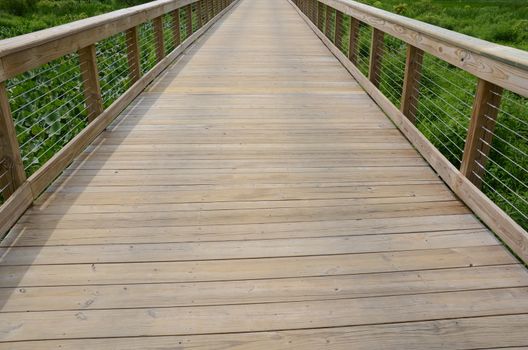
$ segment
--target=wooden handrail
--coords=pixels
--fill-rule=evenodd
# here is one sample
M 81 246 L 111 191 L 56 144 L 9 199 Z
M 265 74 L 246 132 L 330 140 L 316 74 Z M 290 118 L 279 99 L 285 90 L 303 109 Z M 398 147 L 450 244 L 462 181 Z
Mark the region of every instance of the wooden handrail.
M 210 4 L 214 12 L 207 23 L 198 23 L 198 28 L 191 32 L 193 16 L 191 8 L 198 0 L 157 0 L 149 3 L 25 35 L 0 41 L 0 164 L 9 174 L 0 181 L 4 190 L 1 192 L 4 202 L 0 208 L 0 237 L 8 230 L 40 194 L 89 143 L 93 141 L 128 104 L 193 42 L 198 38 L 220 17 L 235 5 L 236 0 L 224 1 L 213 6 L 213 0 L 200 0 Z M 75 54 L 79 60 L 79 79 L 82 85 L 88 125 L 34 173 L 27 178 L 22 160 L 5 81 L 69 54 Z M 103 102 L 97 56 L 96 43 L 121 33 L 125 40 L 125 75 L 128 74 L 131 86 L 106 108 Z M 154 67 L 147 71 L 141 65 L 141 48 L 139 44 L 139 26 L 152 20 L 154 35 L 154 53 L 157 59 Z M 175 48 L 170 52 L 166 52 L 164 27 L 163 23 L 165 14 L 169 16 Z M 189 31 L 184 39 L 180 37 L 180 14 L 185 14 Z
M 480 190 L 482 179 L 491 145 L 503 90 L 508 90 L 528 98 L 528 52 L 488 42 L 414 20 L 349 0 L 290 0 L 295 6 L 302 2 L 310 2 L 298 8 L 301 15 L 313 30 L 377 103 L 454 192 L 523 260 L 528 263 L 528 233 Z M 424 53 L 428 53 L 465 71 L 478 78 L 478 84 L 471 115 L 460 169 L 456 168 L 414 125 L 420 96 L 420 83 Z M 380 91 L 379 71 L 383 58 L 384 35 L 392 36 L 407 44 L 400 108 L 396 107 L 391 100 Z M 349 35 L 350 39 L 348 55 L 343 54 L 324 28 L 321 13 L 321 8 L 331 9 L 349 16 L 351 22 Z M 369 74 L 365 76 L 357 66 L 359 33 L 360 22 L 373 28 L 370 46 Z M 310 12 L 318 8 L 318 18 L 310 19 Z M 326 20 L 325 27 L 331 26 Z
M 93 44 L 104 39 L 127 30 L 141 24 L 175 10 L 198 1 L 199 0 L 158 0 L 146 4 L 112 12 L 63 25 L 0 41 L 0 81 L 4 81 L 25 72 L 45 64 L 53 60 Z
M 334 8 L 367 24 L 383 32 L 399 39 L 470 73 L 475 76 L 523 96 L 528 96 L 528 53 L 518 49 L 496 44 L 432 25 L 395 14 L 350 0 L 320 0 L 321 3 Z

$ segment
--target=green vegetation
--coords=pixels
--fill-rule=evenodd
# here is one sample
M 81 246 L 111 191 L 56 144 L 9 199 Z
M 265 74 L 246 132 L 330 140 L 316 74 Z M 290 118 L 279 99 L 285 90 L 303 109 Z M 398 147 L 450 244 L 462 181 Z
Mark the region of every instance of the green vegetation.
M 39 30 L 108 12 L 119 9 L 147 2 L 150 0 L 0 0 L 0 39 L 11 37 Z
M 425 22 L 489 41 L 528 50 L 528 8 L 526 0 L 408 0 L 358 0 L 358 1 Z

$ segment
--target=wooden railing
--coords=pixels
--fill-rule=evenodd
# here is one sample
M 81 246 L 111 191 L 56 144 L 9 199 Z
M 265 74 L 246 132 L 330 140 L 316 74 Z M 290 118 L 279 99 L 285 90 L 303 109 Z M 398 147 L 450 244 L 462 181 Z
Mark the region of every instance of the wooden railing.
M 440 28 L 349 0 L 292 0 L 301 15 L 316 33 L 457 195 L 524 261 L 528 262 L 528 130 L 528 53 L 523 51 L 495 44 Z
M 28 207 L 83 149 L 92 142 L 127 105 L 162 71 L 234 4 L 235 0 L 161 0 L 138 6 L 75 22 L 34 33 L 0 41 L 0 192 L 3 203 L 0 209 L 0 235 L 5 233 Z

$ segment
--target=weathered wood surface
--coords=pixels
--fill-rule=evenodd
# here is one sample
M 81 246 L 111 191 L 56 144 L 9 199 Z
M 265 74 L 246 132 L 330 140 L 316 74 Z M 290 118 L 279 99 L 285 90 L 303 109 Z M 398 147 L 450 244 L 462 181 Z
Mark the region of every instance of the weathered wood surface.
M 528 273 L 442 182 L 285 0 L 243 0 L 158 78 L 71 166 L 18 222 L 0 249 L 0 349 L 227 349 L 435 349 L 522 348 L 528 346 Z

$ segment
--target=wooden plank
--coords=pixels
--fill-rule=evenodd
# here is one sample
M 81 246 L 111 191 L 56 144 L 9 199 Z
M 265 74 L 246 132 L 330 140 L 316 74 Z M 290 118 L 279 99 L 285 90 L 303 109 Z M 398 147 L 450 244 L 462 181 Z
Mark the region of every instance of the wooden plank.
M 327 5 L 325 8 L 325 33 L 328 38 L 331 38 L 332 18 L 332 13 L 334 9 L 331 7 Z
M 485 170 L 493 138 L 498 113 L 503 89 L 496 85 L 480 79 L 478 83 L 470 122 L 460 169 L 461 173 L 469 179 L 475 186 L 480 188 L 486 171 Z
M 73 246 L 61 247 L 48 246 L 40 247 L 22 247 L 0 248 L 1 262 L 2 266 L 27 265 L 66 264 L 112 263 L 162 261 L 183 261 L 237 259 L 247 259 L 289 256 L 309 256 L 324 255 L 330 252 L 334 254 L 345 254 L 389 251 L 452 248 L 493 245 L 497 245 L 498 241 L 494 238 L 492 234 L 482 229 L 477 230 L 451 231 L 381 235 L 299 238 L 265 240 L 210 242 L 168 243 L 170 242 L 142 244 Z
M 84 228 L 62 229 L 26 228 L 22 226 L 13 227 L 12 233 L 17 239 L 13 241 L 5 240 L 3 246 L 81 245 L 86 244 L 120 244 L 162 242 L 188 242 L 244 240 L 336 236 L 355 235 L 367 235 L 422 232 L 437 230 L 448 231 L 482 229 L 482 225 L 470 215 L 425 216 L 424 217 L 329 221 L 315 222 L 308 222 L 260 224 L 201 226 L 194 226 L 180 227 L 176 226 L 146 227 L 142 225 L 132 228 L 122 228 L 116 227 L 97 229 Z
M 20 312 L 103 309 L 193 306 L 320 300 L 357 298 L 469 290 L 486 288 L 527 287 L 528 283 L 528 274 L 522 266 L 518 265 L 497 266 L 384 273 L 294 278 L 186 283 L 160 283 L 154 288 L 149 284 L 135 284 L 96 286 L 31 287 L 22 289 L 16 288 L 8 288 L 0 289 L 0 301 L 3 305 L 1 313 Z
M 140 56 L 139 39 L 138 27 L 133 27 L 126 31 L 127 53 L 129 71 L 130 79 L 132 83 L 139 81 L 142 75 Z
M 323 3 L 319 1 L 317 1 L 317 27 L 320 28 L 321 31 L 323 31 L 324 19 L 324 15 L 325 7 Z
M 372 28 L 372 34 L 370 51 L 369 70 L 368 75 L 369 79 L 373 84 L 374 86 L 379 87 L 380 82 L 381 78 L 380 76 L 382 67 L 382 62 L 384 50 L 384 33 L 376 28 Z
M 330 350 L 345 350 L 353 343 L 356 350 L 371 350 L 373 345 L 381 340 L 387 348 L 397 350 L 420 350 L 424 349 L 445 350 L 469 350 L 485 348 L 492 350 L 504 349 L 513 350 L 528 349 L 524 345 L 526 341 L 526 326 L 528 322 L 528 315 L 509 315 L 507 316 L 496 316 L 402 323 L 334 328 L 268 332 L 186 336 L 169 336 L 91 339 L 73 340 L 53 340 L 34 342 L 0 343 L 0 350 L 33 350 L 36 346 L 44 350 L 60 349 L 67 350 L 88 350 L 92 349 L 117 350 L 169 349 L 176 344 L 184 344 L 194 349 L 223 349 L 231 347 L 234 343 L 257 349 L 284 349 L 296 347 L 308 350 L 318 350 L 323 347 Z M 501 348 L 492 348 L 488 346 L 496 346 Z
M 0 207 L 0 228 L 1 236 L 3 239 L 4 234 L 9 231 L 19 218 L 33 202 L 33 194 L 29 183 L 27 181 L 20 185 L 17 189 Z
M 343 28 L 343 15 L 340 11 L 336 11 L 335 28 L 334 42 L 341 50 L 342 48 Z
M 155 40 L 155 46 L 157 61 L 160 62 L 165 56 L 165 46 L 164 35 L 163 20 L 163 16 L 161 16 L 153 19 L 153 24 Z
M 482 291 L 467 291 L 398 296 L 286 303 L 192 307 L 104 310 L 60 311 L 3 314 L 0 320 L 1 341 L 14 341 L 48 339 L 68 339 L 98 337 L 121 337 L 132 336 L 138 333 L 146 336 L 208 334 L 296 329 L 352 326 L 366 324 L 425 321 L 436 319 L 501 315 L 511 313 L 528 313 L 528 288 L 508 288 Z M 54 327 L 42 328 L 42 317 L 52 323 Z M 113 327 L 105 326 L 108 321 Z M 231 322 L 225 322 L 227 316 Z M 188 322 L 179 322 L 183 318 Z
M 203 7 L 203 1 L 198 1 L 196 5 L 196 9 L 198 22 L 198 26 L 201 27 L 202 27 L 204 22 L 202 9 Z
M 421 77 L 422 64 L 424 52 L 411 45 L 407 44 L 406 61 L 403 86 L 402 90 L 401 105 L 400 109 L 403 115 L 404 115 L 415 125 L 417 109 L 419 102 L 419 84 Z
M 357 64 L 357 60 L 359 47 L 360 22 L 354 17 L 350 17 L 349 32 L 349 48 L 348 57 L 351 62 L 355 65 Z
M 104 107 L 99 79 L 99 76 L 97 64 L 96 49 L 95 45 L 91 45 L 78 51 L 83 86 L 84 90 L 83 90 L 86 106 L 88 113 L 88 122 L 91 122 L 104 111 Z
M 3 175 L 2 182 L 5 188 L 1 192 L 5 200 L 23 184 L 26 179 L 25 171 L 21 156 L 14 123 L 6 88 L 6 84 L 0 81 L 0 161 L 3 161 L 5 175 Z
M 66 216 L 58 215 L 43 215 L 39 216 L 33 215 L 21 218 L 20 222 L 30 227 L 53 228 L 74 228 L 82 225 L 92 228 L 102 228 L 110 224 L 115 227 L 132 227 L 137 226 L 139 222 L 146 222 L 147 226 L 170 225 L 185 226 L 198 224 L 205 225 L 227 224 L 262 223 L 333 220 L 379 218 L 390 218 L 420 216 L 464 214 L 469 212 L 463 205 L 456 201 L 441 202 L 409 203 L 360 205 L 351 207 L 345 206 L 339 206 L 296 208 L 250 209 L 213 210 L 205 211 L 198 219 L 192 211 L 170 212 L 146 212 L 140 217 L 135 213 L 126 213 L 72 214 Z
M 266 258 L 260 259 L 235 259 L 203 261 L 126 263 L 98 264 L 7 266 L 0 266 L 0 287 L 19 288 L 44 286 L 92 285 L 180 282 L 218 281 L 294 277 L 300 277 L 409 271 L 511 264 L 518 263 L 501 245 L 489 246 L 425 250 L 411 250 L 392 252 L 299 257 Z
M 193 30 L 192 9 L 192 4 L 190 4 L 185 7 L 185 15 L 186 27 L 187 37 L 186 39 L 191 35 L 193 34 Z
M 170 13 L 171 19 L 173 42 L 174 40 L 174 46 L 177 47 L 181 44 L 181 39 L 180 18 L 180 11 L 181 10 L 177 9 Z

